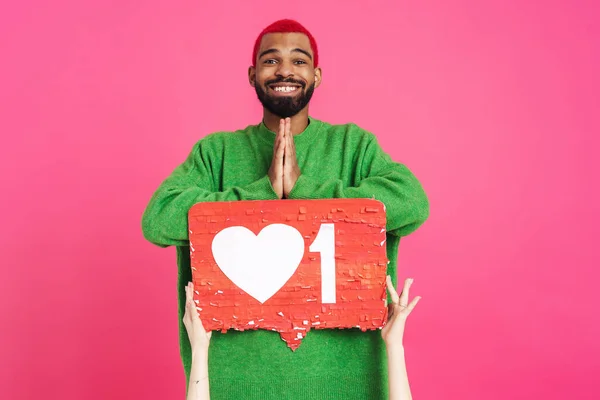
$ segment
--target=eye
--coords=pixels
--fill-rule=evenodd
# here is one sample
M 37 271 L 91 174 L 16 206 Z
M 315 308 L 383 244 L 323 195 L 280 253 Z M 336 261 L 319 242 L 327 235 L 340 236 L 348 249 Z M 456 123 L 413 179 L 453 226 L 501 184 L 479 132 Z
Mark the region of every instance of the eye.
M 297 60 L 293 62 L 296 64 L 308 64 L 303 60 Z
M 272 59 L 268 59 L 264 61 L 264 64 L 275 64 L 276 62 L 276 60 Z

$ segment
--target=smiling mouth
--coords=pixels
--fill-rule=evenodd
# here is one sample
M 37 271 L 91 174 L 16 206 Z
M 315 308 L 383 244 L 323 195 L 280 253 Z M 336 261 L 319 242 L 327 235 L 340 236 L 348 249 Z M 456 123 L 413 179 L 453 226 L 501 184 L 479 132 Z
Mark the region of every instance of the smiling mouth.
M 300 88 L 300 86 L 295 85 L 279 84 L 275 84 L 273 85 L 269 85 L 270 89 L 277 93 L 296 93 Z

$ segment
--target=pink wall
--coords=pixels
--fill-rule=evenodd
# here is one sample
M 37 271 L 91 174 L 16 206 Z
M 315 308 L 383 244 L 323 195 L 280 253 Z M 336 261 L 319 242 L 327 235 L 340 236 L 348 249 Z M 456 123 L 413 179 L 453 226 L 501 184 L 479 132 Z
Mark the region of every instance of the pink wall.
M 333 123 L 353 121 L 377 134 L 386 150 L 417 173 L 431 198 L 431 220 L 401 244 L 402 276 L 415 276 L 414 292 L 424 297 L 409 324 L 406 341 L 410 377 L 416 399 L 598 399 L 600 389 L 594 381 L 600 371 L 600 322 L 598 318 L 598 167 L 600 36 L 597 1 L 522 1 L 364 1 L 245 2 L 153 1 L 89 2 L 57 0 L 3 3 L 0 12 L 0 106 L 1 234 L 0 397 L 4 399 L 168 399 L 184 397 L 184 377 L 178 354 L 176 302 L 176 267 L 173 249 L 158 249 L 143 240 L 140 228 L 140 215 L 155 187 L 186 156 L 194 142 L 209 132 L 242 127 L 260 120 L 260 107 L 246 79 L 252 44 L 260 28 L 280 17 L 295 17 L 312 30 L 320 45 L 324 83 L 315 95 L 312 114 Z

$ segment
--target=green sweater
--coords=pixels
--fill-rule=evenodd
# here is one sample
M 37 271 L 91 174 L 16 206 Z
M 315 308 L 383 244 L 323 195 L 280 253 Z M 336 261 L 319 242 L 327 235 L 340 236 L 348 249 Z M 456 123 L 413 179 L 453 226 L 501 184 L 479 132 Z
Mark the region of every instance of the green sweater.
M 387 399 L 387 373 L 385 347 L 379 331 L 362 332 L 357 329 L 341 330 L 311 330 L 298 349 L 292 353 L 276 332 L 260 330 L 239 332 L 231 330 L 225 334 L 214 331 L 209 352 L 209 368 L 211 399 L 347 399 Z M 184 286 L 191 278 L 187 215 L 191 206 L 199 202 L 278 199 L 267 175 L 272 157 L 275 134 L 262 123 L 234 132 L 222 132 L 208 135 L 195 145 L 185 162 L 176 168 L 154 193 L 143 215 L 142 226 L 145 238 L 158 246 L 177 245 L 180 349 L 187 381 L 191 366 L 191 351 L 185 328 L 182 322 L 185 298 Z M 417 229 L 429 216 L 429 203 L 420 183 L 406 167 L 393 161 L 379 146 L 375 136 L 353 124 L 333 125 L 311 118 L 308 127 L 294 138 L 301 175 L 288 198 L 295 199 L 356 198 L 374 198 L 385 203 L 387 215 L 387 236 L 388 272 L 395 282 L 399 239 Z

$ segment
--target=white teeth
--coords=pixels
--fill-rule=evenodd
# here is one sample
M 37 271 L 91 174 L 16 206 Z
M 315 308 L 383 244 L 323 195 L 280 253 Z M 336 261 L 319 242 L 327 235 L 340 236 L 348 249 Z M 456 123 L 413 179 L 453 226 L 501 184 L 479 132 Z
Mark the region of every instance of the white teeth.
M 293 91 L 297 89 L 296 87 L 286 86 L 282 86 L 284 87 L 275 87 L 275 89 L 273 90 L 280 92 L 289 92 Z

